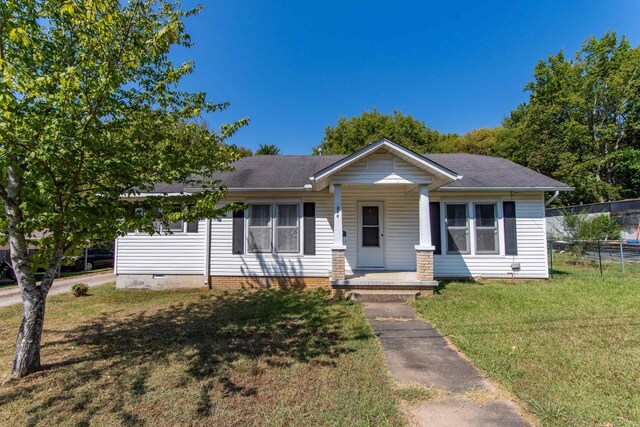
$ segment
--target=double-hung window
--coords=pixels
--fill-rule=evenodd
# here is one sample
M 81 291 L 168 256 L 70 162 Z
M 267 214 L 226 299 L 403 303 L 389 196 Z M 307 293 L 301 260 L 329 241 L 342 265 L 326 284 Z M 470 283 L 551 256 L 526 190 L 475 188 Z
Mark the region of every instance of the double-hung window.
M 298 211 L 299 207 L 297 204 L 278 204 L 276 208 L 275 239 L 275 251 L 282 253 L 295 253 L 299 252 L 300 237 L 299 226 L 299 215 Z
M 259 253 L 257 252 L 296 253 L 300 252 L 300 219 L 299 204 L 284 203 L 282 204 L 249 204 L 248 238 L 248 248 L 250 252 Z
M 494 254 L 499 253 L 499 247 L 498 238 L 499 240 L 497 213 L 497 205 L 494 203 L 477 203 L 474 205 L 475 215 L 475 231 L 476 253 L 481 254 Z
M 447 253 L 451 254 L 460 253 L 470 253 L 470 240 L 469 231 L 468 208 L 467 203 L 447 203 L 445 206 L 445 216 L 447 235 Z
M 250 252 L 272 252 L 272 206 L 268 204 L 256 204 L 250 206 L 248 241 L 249 249 Z

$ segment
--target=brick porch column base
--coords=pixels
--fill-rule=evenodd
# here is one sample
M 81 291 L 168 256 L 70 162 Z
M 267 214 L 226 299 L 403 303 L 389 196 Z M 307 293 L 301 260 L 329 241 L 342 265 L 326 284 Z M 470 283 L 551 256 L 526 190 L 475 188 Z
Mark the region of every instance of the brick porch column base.
M 416 262 L 417 260 L 416 276 L 417 280 L 422 281 L 434 281 L 433 266 L 433 250 L 424 250 L 416 249 Z
M 331 280 L 338 281 L 345 280 L 345 249 L 337 249 L 333 248 L 332 251 L 332 261 Z

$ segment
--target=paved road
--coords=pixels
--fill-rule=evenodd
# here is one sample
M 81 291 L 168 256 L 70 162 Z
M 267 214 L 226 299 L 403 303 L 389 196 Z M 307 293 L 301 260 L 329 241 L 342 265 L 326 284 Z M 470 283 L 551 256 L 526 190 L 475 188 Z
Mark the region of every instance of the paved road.
M 67 278 L 56 279 L 48 295 L 54 295 L 68 292 L 74 284 L 81 283 L 86 283 L 89 287 L 113 282 L 116 280 L 116 276 L 112 272 L 102 273 L 76 276 Z M 8 306 L 22 302 L 19 290 L 16 286 L 11 288 L 0 290 L 0 307 Z
M 391 374 L 400 385 L 416 385 L 443 392 L 443 397 L 430 399 L 411 408 L 409 412 L 418 426 L 438 427 L 449 426 L 455 427 L 486 426 L 527 427 L 531 425 L 518 413 L 522 412 L 515 403 L 496 394 L 496 387 L 475 367 L 455 349 L 448 342 L 429 322 L 418 318 L 414 309 L 404 303 L 363 303 L 367 318 L 380 342 L 387 365 Z M 475 394 L 475 399 L 470 398 L 470 393 Z

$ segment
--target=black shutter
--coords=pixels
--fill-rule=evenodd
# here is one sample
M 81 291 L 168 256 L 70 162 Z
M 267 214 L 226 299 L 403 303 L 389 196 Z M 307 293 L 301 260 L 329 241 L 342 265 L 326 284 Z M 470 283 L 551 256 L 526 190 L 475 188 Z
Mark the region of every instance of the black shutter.
M 198 233 L 198 227 L 199 221 L 195 220 L 197 221 L 188 222 L 187 225 L 187 232 L 190 233 Z
M 316 255 L 316 237 L 315 214 L 315 203 L 303 203 L 304 230 L 304 255 Z
M 232 254 L 244 254 L 245 229 L 244 218 L 244 211 L 240 210 L 241 211 L 233 211 L 233 224 L 232 247 Z
M 514 201 L 503 201 L 503 212 L 505 236 L 505 255 L 517 255 L 517 241 L 516 218 L 516 206 Z
M 430 224 L 432 244 L 435 247 L 434 254 L 441 254 L 441 229 L 440 206 L 440 202 L 429 202 L 430 218 Z

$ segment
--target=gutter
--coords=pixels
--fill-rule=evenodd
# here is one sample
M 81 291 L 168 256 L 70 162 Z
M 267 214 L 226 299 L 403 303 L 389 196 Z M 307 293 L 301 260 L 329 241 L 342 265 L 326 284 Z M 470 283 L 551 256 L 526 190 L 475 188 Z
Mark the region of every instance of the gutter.
M 501 191 L 564 191 L 573 191 L 575 187 L 454 187 L 450 188 L 442 187 L 437 190 L 438 191 Z
M 547 206 L 551 203 L 559 196 L 560 192 L 561 191 L 557 191 L 546 201 L 545 202 L 545 206 Z

